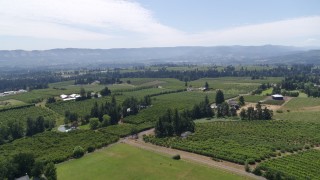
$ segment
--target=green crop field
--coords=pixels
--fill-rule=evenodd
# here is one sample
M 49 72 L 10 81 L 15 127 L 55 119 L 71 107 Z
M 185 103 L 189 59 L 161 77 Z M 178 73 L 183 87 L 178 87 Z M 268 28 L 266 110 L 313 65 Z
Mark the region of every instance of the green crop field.
M 199 179 L 215 179 L 219 180 L 228 179 L 244 179 L 244 177 L 238 176 L 230 173 L 185 161 L 181 160 L 174 160 L 169 157 L 134 147 L 124 144 L 118 144 L 93 153 L 83 157 L 83 158 L 62 163 L 57 165 L 57 169 L 58 179 L 80 180 L 83 179 L 119 179 L 192 179 L 198 180 Z
M 309 122 L 320 123 L 320 111 L 306 111 L 288 112 L 284 111 L 283 113 L 275 113 L 274 118 L 275 119 L 279 119 L 283 120 L 294 121 Z
M 262 102 L 262 104 L 274 105 L 278 105 L 279 106 L 283 104 L 284 103 L 286 102 L 283 100 L 277 100 L 269 99 L 267 100 Z
M 272 120 L 270 121 L 222 121 L 207 123 L 196 123 L 196 132 L 186 139 L 176 138 L 178 137 L 166 138 L 156 138 L 152 136 L 147 136 L 145 140 L 156 144 L 197 153 L 233 162 L 243 164 L 247 161 L 252 162 L 257 162 L 278 155 L 279 152 L 291 152 L 303 149 L 307 145 L 320 145 L 320 135 L 318 131 L 320 127 L 320 123 L 304 122 L 276 121 Z
M 270 178 L 273 174 L 274 178 L 277 174 L 283 178 L 281 179 L 320 179 L 320 173 L 319 175 L 320 165 L 320 151 L 318 150 L 307 150 L 309 151 L 299 152 L 300 153 L 290 155 L 275 159 L 272 159 L 264 162 L 259 165 L 259 168 L 264 171 L 264 174 L 268 174 Z
M 168 91 L 167 89 L 155 88 L 149 88 L 147 89 L 143 89 L 136 91 L 123 92 L 122 94 L 127 97 L 135 97 L 140 99 L 144 97 L 144 96 L 160 93 L 166 92 Z
M 316 106 L 320 106 L 320 98 L 294 98 L 290 100 L 285 106 L 285 108 L 288 108 L 294 110 L 298 110 L 302 108 L 306 108 Z
M 33 106 L 31 107 L 23 107 L 25 108 L 7 110 L 0 113 L 0 123 L 5 123 L 15 121 L 21 122 L 22 124 L 26 124 L 27 119 L 28 117 L 35 118 L 42 116 L 46 119 L 51 120 L 57 120 L 60 116 L 56 113 L 55 112 L 43 107 L 37 107 Z
M 251 95 L 245 95 L 244 97 L 243 95 L 245 102 L 258 103 L 258 102 L 263 100 L 267 97 L 265 96 Z
M 245 94 L 250 92 L 254 90 L 260 85 L 260 81 L 248 79 L 249 78 L 238 78 L 235 77 L 231 78 L 205 78 L 189 82 L 188 85 L 190 85 L 193 87 L 203 87 L 205 84 L 205 82 L 208 82 L 210 88 L 214 89 L 214 90 L 218 89 L 222 89 L 226 94 Z
M 273 90 L 273 88 L 269 88 L 267 89 L 263 91 L 262 91 L 261 95 L 266 96 L 267 95 L 271 95 Z
M 16 107 L 20 106 L 27 105 L 27 104 L 21 101 L 20 101 L 13 99 L 8 99 L 10 100 L 0 101 L 0 110 L 3 109 L 7 109 L 12 107 Z
M 123 78 L 122 81 L 125 82 L 128 80 L 130 80 L 132 85 L 141 87 L 146 86 L 160 86 L 165 89 L 174 90 L 186 88 L 184 82 L 180 81 L 176 79 L 170 78 Z
M 61 162 L 71 158 L 74 147 L 79 146 L 83 147 L 86 151 L 88 147 L 102 148 L 102 147 L 115 142 L 118 140 L 118 136 L 112 135 L 108 133 L 98 131 L 84 130 L 80 130 L 67 133 L 63 133 L 55 132 L 50 131 L 42 133 L 29 137 L 18 139 L 10 143 L 5 144 L 0 146 L 0 161 L 6 160 L 6 158 L 11 156 L 20 152 L 24 152 L 33 153 L 36 158 L 37 159 L 45 161 Z

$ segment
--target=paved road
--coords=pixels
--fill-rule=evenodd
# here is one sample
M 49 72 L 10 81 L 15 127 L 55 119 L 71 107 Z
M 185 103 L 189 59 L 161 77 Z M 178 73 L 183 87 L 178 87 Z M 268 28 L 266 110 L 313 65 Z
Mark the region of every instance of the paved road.
M 168 148 L 151 144 L 149 143 L 145 143 L 141 137 L 145 134 L 152 134 L 154 130 L 155 129 L 151 129 L 151 130 L 144 131 L 138 134 L 138 139 L 132 139 L 129 137 L 122 139 L 121 142 L 137 147 L 158 153 L 165 154 L 172 156 L 178 154 L 180 155 L 182 160 L 190 161 L 201 164 L 217 168 L 236 174 L 252 179 L 265 179 L 265 178 L 249 173 L 248 173 L 244 170 L 244 166 L 229 162 L 218 162 L 213 160 L 209 157 L 197 154 L 179 150 L 175 149 Z

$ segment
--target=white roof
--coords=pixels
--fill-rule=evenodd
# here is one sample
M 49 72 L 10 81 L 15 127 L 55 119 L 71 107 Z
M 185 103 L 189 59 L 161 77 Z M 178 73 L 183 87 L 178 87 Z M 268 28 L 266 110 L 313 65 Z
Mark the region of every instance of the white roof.
M 64 98 L 63 101 L 75 100 L 77 98 Z
M 67 95 L 63 94 L 59 96 L 63 99 L 64 99 L 68 97 Z
M 283 97 L 283 96 L 279 94 L 274 94 L 276 95 L 272 95 L 272 97 Z

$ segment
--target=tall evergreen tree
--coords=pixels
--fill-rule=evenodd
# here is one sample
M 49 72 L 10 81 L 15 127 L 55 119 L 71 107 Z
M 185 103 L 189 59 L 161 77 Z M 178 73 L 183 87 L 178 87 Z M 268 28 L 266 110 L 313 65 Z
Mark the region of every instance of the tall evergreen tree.
M 208 90 L 209 89 L 209 85 L 208 82 L 205 82 L 205 89 Z
M 215 100 L 217 105 L 221 104 L 225 101 L 223 92 L 221 91 L 223 90 L 217 90 L 216 95 L 216 96 Z
M 177 109 L 174 110 L 173 121 L 173 127 L 176 135 L 180 135 L 181 134 L 180 129 L 181 131 L 180 126 L 180 121 L 181 119 Z
M 240 96 L 239 99 L 239 104 L 240 106 L 244 106 L 245 105 L 245 101 L 243 96 Z
M 26 134 L 27 136 L 31 136 L 35 134 L 35 124 L 33 119 L 29 117 L 28 116 L 27 121 Z

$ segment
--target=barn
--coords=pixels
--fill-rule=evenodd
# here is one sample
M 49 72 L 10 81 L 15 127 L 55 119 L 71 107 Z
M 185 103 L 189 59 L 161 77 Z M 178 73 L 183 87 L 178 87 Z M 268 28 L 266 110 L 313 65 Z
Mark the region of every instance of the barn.
M 284 96 L 283 96 L 279 94 L 274 94 L 273 96 L 272 94 L 272 99 L 277 100 L 284 100 Z

